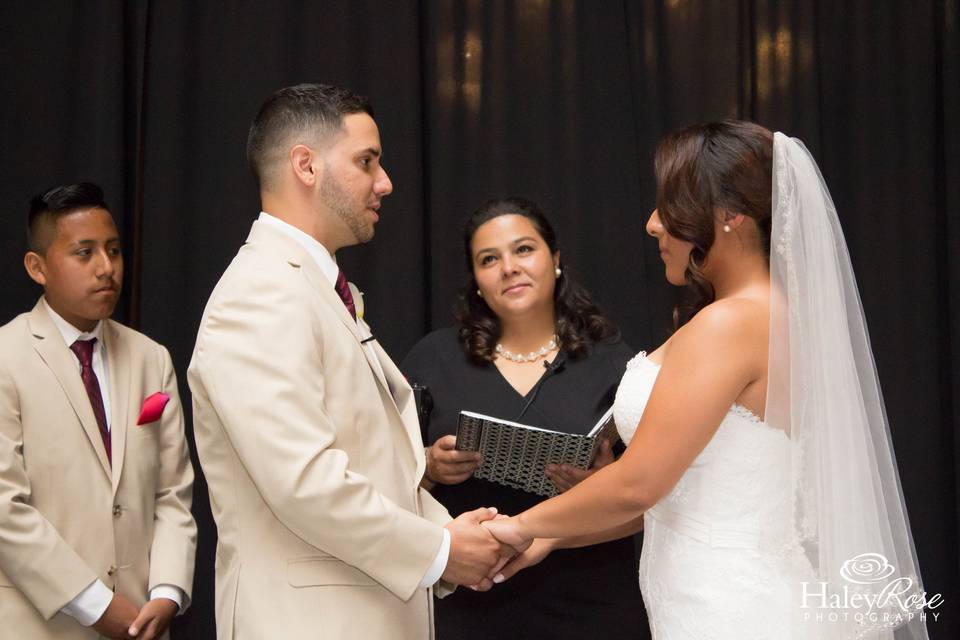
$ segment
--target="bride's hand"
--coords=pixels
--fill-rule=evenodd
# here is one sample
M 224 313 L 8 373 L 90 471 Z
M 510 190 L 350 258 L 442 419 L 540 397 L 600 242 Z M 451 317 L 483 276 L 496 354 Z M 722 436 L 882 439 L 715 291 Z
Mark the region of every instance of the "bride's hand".
M 531 544 L 533 537 L 526 533 L 520 522 L 518 516 L 512 517 L 498 517 L 494 519 L 485 521 L 481 524 L 498 540 L 503 544 L 511 546 L 519 553 L 527 549 Z
M 498 537 L 493 531 L 494 527 L 487 527 L 488 531 L 501 545 L 501 556 L 497 563 L 492 567 L 487 576 L 487 580 L 492 580 L 511 561 L 531 546 L 532 540 L 528 539 L 521 541 L 521 536 L 511 533 L 506 533 L 506 529 L 500 533 L 512 539 L 516 542 L 509 543 Z M 497 514 L 493 520 L 488 520 L 481 524 L 481 526 L 497 521 L 506 522 L 512 518 L 504 514 Z M 519 526 L 518 520 L 515 526 Z
M 521 570 L 535 565 L 539 563 L 556 548 L 557 539 L 545 539 L 539 538 L 534 540 L 528 548 L 514 557 L 491 578 L 496 585 L 509 579 Z

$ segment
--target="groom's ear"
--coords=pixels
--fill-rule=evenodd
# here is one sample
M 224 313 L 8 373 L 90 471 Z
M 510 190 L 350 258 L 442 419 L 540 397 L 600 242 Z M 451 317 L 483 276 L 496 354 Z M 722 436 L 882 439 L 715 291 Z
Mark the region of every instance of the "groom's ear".
M 306 186 L 313 186 L 319 181 L 319 167 L 320 163 L 315 151 L 309 146 L 302 144 L 298 144 L 291 148 L 289 154 L 289 160 L 293 173 L 297 180 Z

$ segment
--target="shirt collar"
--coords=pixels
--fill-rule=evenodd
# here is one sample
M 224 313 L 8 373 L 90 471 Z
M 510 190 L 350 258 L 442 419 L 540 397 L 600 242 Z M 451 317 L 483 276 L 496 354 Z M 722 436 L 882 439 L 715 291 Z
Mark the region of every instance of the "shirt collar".
M 302 245 L 315 262 L 331 284 L 335 284 L 340 271 L 335 258 L 320 242 L 302 230 L 264 211 L 261 211 L 258 220 L 279 230 Z
M 44 297 L 43 304 L 51 319 L 68 347 L 78 340 L 84 340 L 97 339 L 97 343 L 98 347 L 103 348 L 102 331 L 103 333 L 103 320 L 98 321 L 93 330 L 86 332 L 81 331 L 68 322 L 52 309 Z

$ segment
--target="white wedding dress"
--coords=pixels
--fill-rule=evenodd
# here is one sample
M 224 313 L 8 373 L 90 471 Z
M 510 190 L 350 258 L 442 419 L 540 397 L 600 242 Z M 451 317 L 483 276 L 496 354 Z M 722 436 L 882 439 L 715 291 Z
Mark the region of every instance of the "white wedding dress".
M 803 628 L 813 631 L 810 625 L 797 625 L 795 591 L 801 580 L 814 578 L 790 524 L 790 500 L 784 488 L 788 486 L 790 443 L 783 431 L 772 428 L 745 408 L 734 404 L 724 418 L 714 436 L 669 494 L 645 513 L 643 546 L 639 569 L 639 581 L 654 640 L 783 640 L 805 635 Z M 630 443 L 660 369 L 641 352 L 629 362 L 615 399 L 614 416 L 623 442 Z
M 773 175 L 770 256 L 771 307 L 766 422 L 736 404 L 725 415 L 714 436 L 671 491 L 647 512 L 639 580 L 655 640 L 803 640 L 892 639 L 894 627 L 903 640 L 927 640 L 929 636 L 920 607 L 928 600 L 920 574 L 857 285 L 835 207 L 815 161 L 802 142 L 778 132 L 773 135 Z M 629 444 L 649 398 L 660 368 L 641 353 L 629 363 L 615 399 L 614 414 L 622 439 Z M 640 455 L 657 456 L 658 451 L 641 451 Z

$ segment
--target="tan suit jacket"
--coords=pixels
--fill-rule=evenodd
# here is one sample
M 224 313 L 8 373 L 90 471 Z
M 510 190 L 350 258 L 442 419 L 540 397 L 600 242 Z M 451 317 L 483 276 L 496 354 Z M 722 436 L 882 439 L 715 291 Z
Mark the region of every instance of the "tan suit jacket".
M 371 335 L 365 323 L 354 321 L 319 266 L 301 245 L 274 227 L 256 221 L 247 240 L 215 288 L 204 313 L 188 377 L 193 396 L 196 440 L 219 535 L 216 563 L 216 598 L 218 639 L 282 638 L 423 639 L 432 636 L 431 595 L 418 586 L 439 550 L 448 513 L 419 485 L 425 462 L 412 391 L 397 368 L 374 340 L 370 351 L 360 343 Z
M 97 578 L 139 606 L 146 601 L 150 588 L 167 583 L 191 594 L 197 529 L 189 510 L 193 477 L 186 444 L 175 376 L 168 351 L 145 336 L 107 319 L 103 331 L 109 375 L 113 464 L 111 468 L 77 363 L 41 302 L 33 309 L 0 328 L 0 593 L 0 636 L 36 639 L 87 639 L 99 636 L 59 610 Z M 143 399 L 161 390 L 171 397 L 158 421 L 137 427 Z

